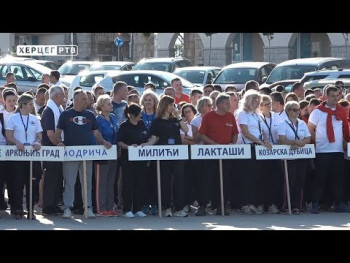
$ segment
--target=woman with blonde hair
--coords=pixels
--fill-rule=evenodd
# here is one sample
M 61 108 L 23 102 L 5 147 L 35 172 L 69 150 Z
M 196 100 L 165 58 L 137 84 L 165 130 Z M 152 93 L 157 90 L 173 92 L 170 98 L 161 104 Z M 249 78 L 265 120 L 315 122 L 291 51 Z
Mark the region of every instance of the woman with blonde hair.
M 259 107 L 261 102 L 262 95 L 255 90 L 252 89 L 245 92 L 239 111 L 237 118 L 237 120 L 240 130 L 240 135 L 239 142 L 245 144 L 250 144 L 252 147 L 252 159 L 240 160 L 239 164 L 241 167 L 239 176 L 240 180 L 239 181 L 241 185 L 240 202 L 242 206 L 242 212 L 245 214 L 263 214 L 263 207 L 260 205 L 258 210 L 255 205 L 260 204 L 262 200 L 257 199 L 258 184 L 261 171 L 261 161 L 257 161 L 254 156 L 255 149 L 254 145 L 262 145 L 270 149 L 272 147 L 263 132 L 262 125 L 262 121 L 260 117 L 260 111 Z
M 95 162 L 96 166 L 95 174 L 96 176 L 96 196 L 97 212 L 103 216 L 114 216 L 118 214 L 113 210 L 114 206 L 114 187 L 117 168 L 117 160 L 108 160 L 106 161 Z M 112 144 L 117 145 L 117 135 L 119 127 L 116 116 L 112 113 L 113 111 L 112 99 L 106 94 L 104 94 L 99 96 L 95 105 L 95 109 L 98 114 L 96 118 L 99 125 L 99 130 L 104 140 L 108 141 Z
M 144 174 L 145 179 L 144 184 L 145 182 L 144 192 L 142 212 L 147 215 L 147 214 L 151 213 L 155 216 L 158 212 L 157 197 L 157 192 L 156 165 L 156 161 L 149 161 L 147 164 L 147 169 Z M 145 125 L 147 132 L 148 136 L 150 136 L 150 128 L 153 121 L 156 117 L 156 111 L 159 103 L 159 99 L 156 93 L 151 89 L 146 89 L 143 93 L 140 100 L 141 102 L 142 109 L 141 113 L 141 117 Z

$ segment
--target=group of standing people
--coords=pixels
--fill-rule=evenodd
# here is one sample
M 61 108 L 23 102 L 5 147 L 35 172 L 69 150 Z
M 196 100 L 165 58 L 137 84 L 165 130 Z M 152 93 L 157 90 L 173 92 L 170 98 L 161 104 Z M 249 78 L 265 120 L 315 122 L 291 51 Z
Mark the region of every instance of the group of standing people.
M 66 91 L 61 85 L 52 85 L 48 90 L 48 97 L 39 119 L 34 107 L 36 100 L 31 94 L 25 93 L 18 98 L 16 90 L 5 88 L 2 93 L 4 105 L 0 113 L 1 127 L 0 144 L 16 145 L 18 150 L 23 150 L 25 146 L 31 146 L 37 151 L 42 146 L 79 146 L 99 144 L 109 148 L 113 145 L 118 146 L 118 160 L 98 161 L 86 161 L 87 189 L 87 216 L 94 219 L 96 214 L 103 216 L 119 216 L 117 204 L 121 202 L 124 216 L 130 218 L 156 214 L 160 208 L 167 217 L 175 216 L 186 217 L 197 201 L 196 216 L 207 215 L 209 206 L 218 215 L 229 215 L 231 209 L 238 209 L 246 214 L 278 213 L 286 208 L 286 191 L 281 160 L 257 160 L 254 156 L 247 160 L 223 160 L 224 202 L 224 211 L 221 211 L 219 164 L 217 160 L 161 161 L 161 179 L 162 207 L 157 206 L 156 168 L 154 161 L 128 161 L 128 147 L 153 145 L 234 144 L 249 144 L 254 152 L 255 145 L 261 145 L 270 150 L 274 144 L 290 145 L 294 149 L 310 143 L 315 143 L 316 157 L 315 162 L 305 159 L 287 160 L 292 212 L 298 215 L 303 208 L 305 198 L 312 203 L 310 212 L 319 213 L 320 203 L 327 199 L 333 204 L 336 212 L 350 212 L 343 193 L 350 186 L 344 185 L 346 161 L 344 154 L 349 138 L 349 114 L 338 102 L 341 96 L 339 87 L 332 85 L 325 88 L 318 105 L 311 112 L 301 115 L 301 106 L 305 104 L 301 92 L 286 94 L 277 91 L 267 94 L 261 91 L 257 82 L 248 80 L 243 91 L 238 93 L 234 86 L 227 87 L 225 91 L 218 90 L 212 85 L 206 85 L 203 90 L 195 89 L 188 95 L 183 93 L 181 79 L 175 78 L 159 98 L 149 86 L 139 99 L 139 104 L 128 100 L 128 94 L 134 89 L 123 82 L 116 82 L 110 94 L 105 94 L 103 87 L 97 86 L 89 93 L 78 87 L 75 90 L 71 107 L 66 107 Z M 63 214 L 63 218 L 71 218 L 76 192 L 75 186 L 78 174 L 83 187 L 83 163 L 79 161 L 64 162 L 44 162 L 43 199 L 43 214 Z M 11 212 L 18 220 L 24 215 L 22 202 L 24 186 L 29 177 L 29 162 L 0 162 L 1 167 L 9 166 L 14 172 L 11 177 L 1 174 L 1 185 L 6 181 Z M 88 95 L 91 95 L 95 106 L 91 108 Z M 93 208 L 93 192 L 96 192 L 96 204 Z M 63 195 L 63 211 L 58 205 Z M 133 97 L 140 96 L 133 91 Z M 296 84 L 295 90 L 301 88 Z

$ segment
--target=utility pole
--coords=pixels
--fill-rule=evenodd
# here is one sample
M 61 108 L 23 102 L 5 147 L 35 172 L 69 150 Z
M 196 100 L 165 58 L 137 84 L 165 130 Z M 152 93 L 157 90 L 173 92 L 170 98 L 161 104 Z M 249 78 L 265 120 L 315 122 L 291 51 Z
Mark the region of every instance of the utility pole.
M 346 56 L 344 57 L 348 58 L 347 49 L 349 38 L 348 34 L 350 33 L 342 33 L 345 41 L 345 50 Z
M 209 55 L 209 61 L 208 65 L 211 65 L 211 53 L 212 39 L 212 35 L 215 33 L 205 33 L 206 36 L 209 36 L 210 40 L 210 44 Z

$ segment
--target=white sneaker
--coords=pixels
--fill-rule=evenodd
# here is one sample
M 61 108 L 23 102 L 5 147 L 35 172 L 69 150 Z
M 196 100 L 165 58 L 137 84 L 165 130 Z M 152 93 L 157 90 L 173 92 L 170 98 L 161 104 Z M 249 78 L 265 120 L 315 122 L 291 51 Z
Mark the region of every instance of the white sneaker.
M 124 217 L 130 218 L 134 218 L 136 216 L 131 212 L 133 211 L 130 211 L 126 213 L 125 212 Z
M 179 217 L 187 217 L 187 213 L 182 210 L 178 210 L 180 211 L 175 211 L 174 214 L 174 216 Z
M 273 214 L 278 214 L 280 212 L 278 208 L 277 209 L 276 205 L 272 204 L 268 209 L 268 213 Z
M 185 205 L 182 210 L 186 213 L 189 213 L 190 210 L 189 205 Z
M 167 217 L 172 217 L 172 212 L 170 208 L 169 208 L 165 210 L 165 212 L 164 216 Z
M 264 213 L 264 209 L 263 205 L 258 205 L 257 208 L 257 214 L 263 214 Z
M 260 214 L 256 207 L 254 206 L 256 205 L 248 205 L 249 208 L 252 214 Z
M 135 216 L 140 217 L 146 217 L 147 215 L 141 211 L 137 211 L 139 212 L 135 213 Z
M 69 208 L 65 208 L 64 211 L 63 216 L 62 214 L 62 218 L 66 219 L 71 218 L 71 210 Z
M 251 215 L 252 213 L 251 209 L 250 209 L 249 205 L 245 205 L 247 206 L 242 206 L 242 210 L 241 208 L 243 214 Z
M 87 210 L 87 214 L 88 218 L 96 218 L 96 216 L 93 212 L 91 208 L 88 208 Z

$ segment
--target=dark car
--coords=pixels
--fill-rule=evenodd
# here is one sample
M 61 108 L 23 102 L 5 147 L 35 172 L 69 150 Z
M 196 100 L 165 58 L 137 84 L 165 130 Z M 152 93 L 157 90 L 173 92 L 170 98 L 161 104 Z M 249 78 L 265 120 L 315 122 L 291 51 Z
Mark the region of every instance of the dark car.
M 177 68 L 192 66 L 192 64 L 190 60 L 180 57 L 172 57 L 168 58 L 145 58 L 141 60 L 134 66 L 133 70 L 154 70 L 172 72 Z
M 350 67 L 350 59 L 337 58 L 331 57 L 316 57 L 314 58 L 306 58 L 289 60 L 281 63 L 276 66 L 268 77 L 265 83 L 260 86 L 259 88 L 268 87 L 275 82 L 283 80 L 292 79 L 296 79 L 300 80 L 304 75 L 305 73 L 318 70 L 327 69 L 332 69 L 345 68 Z

